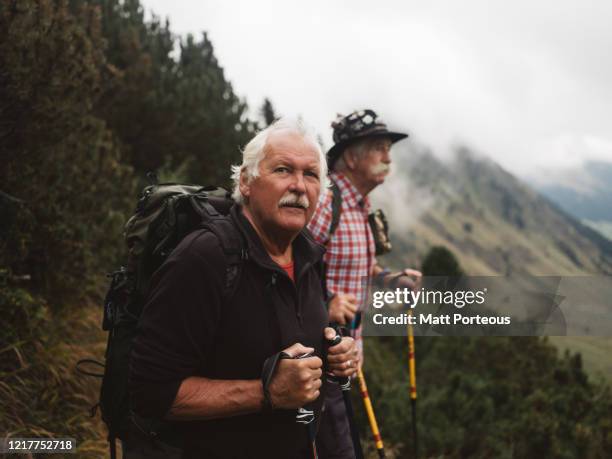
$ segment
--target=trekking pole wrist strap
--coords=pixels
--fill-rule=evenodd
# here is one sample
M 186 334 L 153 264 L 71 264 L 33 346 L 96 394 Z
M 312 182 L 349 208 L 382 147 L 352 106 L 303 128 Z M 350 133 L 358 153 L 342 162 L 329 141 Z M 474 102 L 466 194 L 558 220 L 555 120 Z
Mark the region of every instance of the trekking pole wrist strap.
M 271 412 L 274 408 L 271 398 L 269 388 L 278 363 L 280 359 L 292 358 L 286 352 L 280 352 L 266 359 L 262 368 L 261 378 L 263 391 L 263 412 Z

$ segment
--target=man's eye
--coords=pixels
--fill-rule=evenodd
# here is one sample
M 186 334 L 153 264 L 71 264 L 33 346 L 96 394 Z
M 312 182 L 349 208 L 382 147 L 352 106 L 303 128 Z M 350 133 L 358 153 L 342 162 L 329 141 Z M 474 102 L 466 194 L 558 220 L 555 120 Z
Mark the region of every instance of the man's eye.
M 306 176 L 313 177 L 318 179 L 319 177 L 318 173 L 317 173 L 313 171 L 306 171 L 305 174 Z
M 289 172 L 289 169 L 287 167 L 281 166 L 282 167 L 277 167 L 275 170 L 275 172 L 281 173 L 285 173 Z

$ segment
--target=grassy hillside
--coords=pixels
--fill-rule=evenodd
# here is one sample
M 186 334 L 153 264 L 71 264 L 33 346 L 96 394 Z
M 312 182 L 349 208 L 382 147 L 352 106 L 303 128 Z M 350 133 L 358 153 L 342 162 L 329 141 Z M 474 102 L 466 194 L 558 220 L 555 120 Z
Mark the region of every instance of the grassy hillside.
M 77 373 L 75 366 L 80 359 L 89 358 L 103 361 L 106 338 L 100 327 L 101 309 L 98 305 L 86 304 L 60 316 L 54 316 L 48 310 L 36 319 L 36 336 L 31 340 L 18 342 L 7 348 L 0 350 L 6 370 L 1 372 L 0 389 L 0 426 L 5 435 L 12 437 L 33 436 L 56 438 L 70 436 L 77 440 L 77 458 L 99 458 L 108 456 L 107 432 L 98 412 L 95 417 L 91 417 L 91 408 L 98 402 L 100 380 Z M 97 372 L 100 368 L 88 367 Z M 47 457 L 63 457 L 60 455 L 51 455 Z

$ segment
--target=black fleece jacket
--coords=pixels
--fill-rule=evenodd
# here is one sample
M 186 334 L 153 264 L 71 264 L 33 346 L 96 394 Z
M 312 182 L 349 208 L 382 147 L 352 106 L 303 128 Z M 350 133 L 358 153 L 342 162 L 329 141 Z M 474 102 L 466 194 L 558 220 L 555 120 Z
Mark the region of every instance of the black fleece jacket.
M 219 242 L 213 233 L 203 230 L 196 231 L 185 238 L 153 276 L 147 303 L 141 317 L 131 356 L 130 388 L 134 410 L 143 416 L 162 419 L 168 413 L 182 380 L 193 375 L 216 379 L 259 379 L 264 361 L 270 356 L 297 342 L 313 347 L 321 359 L 325 348 L 323 331 L 328 322 L 320 273 L 324 248 L 316 243 L 305 229 L 293 242 L 295 282 L 269 257 L 254 229 L 243 215 L 239 206 L 233 207 L 228 218 L 245 237 L 249 257 L 243 264 L 235 293 L 230 301 L 223 301 L 227 262 Z M 306 427 L 295 422 L 296 410 L 279 410 L 269 414 L 260 413 L 206 421 L 178 421 L 185 438 L 185 457 L 228 458 L 269 457 L 297 458 L 308 456 Z M 324 386 L 321 395 L 314 404 L 315 414 L 319 415 L 325 391 Z

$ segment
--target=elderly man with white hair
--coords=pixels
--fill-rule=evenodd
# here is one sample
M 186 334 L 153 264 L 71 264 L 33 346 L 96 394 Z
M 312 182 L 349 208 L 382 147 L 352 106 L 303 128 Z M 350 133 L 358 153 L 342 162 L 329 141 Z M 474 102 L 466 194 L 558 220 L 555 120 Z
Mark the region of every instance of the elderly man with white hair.
M 327 158 L 332 186 L 323 196 L 308 226 L 316 241 L 326 246 L 327 250 L 325 256 L 327 289 L 330 295 L 329 310 L 329 320 L 350 327 L 359 349 L 361 342 L 360 316 L 367 304 L 368 284 L 373 281 L 380 287 L 393 285 L 419 289 L 421 275 L 419 271 L 409 269 L 393 273 L 378 264 L 376 257 L 390 249 L 385 224 L 379 214 L 370 212 L 369 194 L 384 182 L 391 168 L 391 145 L 409 136 L 404 133 L 390 131 L 373 110 L 367 109 L 353 112 L 345 117 L 341 115 L 332 123 L 334 144 L 327 153 Z M 325 411 L 318 437 L 320 457 L 324 459 L 348 459 L 360 456 L 359 445 L 356 452 L 352 441 L 341 391 L 332 385 L 327 393 Z M 382 442 L 377 438 L 377 451 L 382 455 Z
M 226 291 L 228 258 L 214 232 L 204 229 L 188 234 L 155 274 L 133 347 L 130 383 L 134 410 L 143 417 L 174 420 L 184 437 L 183 458 L 311 457 L 315 454 L 314 435 L 326 387 L 323 371 L 345 378 L 353 374 L 356 351 L 352 338 L 338 339 L 333 329 L 326 327 L 328 320 L 321 276 L 323 248 L 304 230 L 327 183 L 325 157 L 313 135 L 299 122 L 280 120 L 255 136 L 244 149 L 242 166 L 234 168 L 234 204 L 224 227 L 242 241 L 244 254 L 236 287 L 230 296 Z

